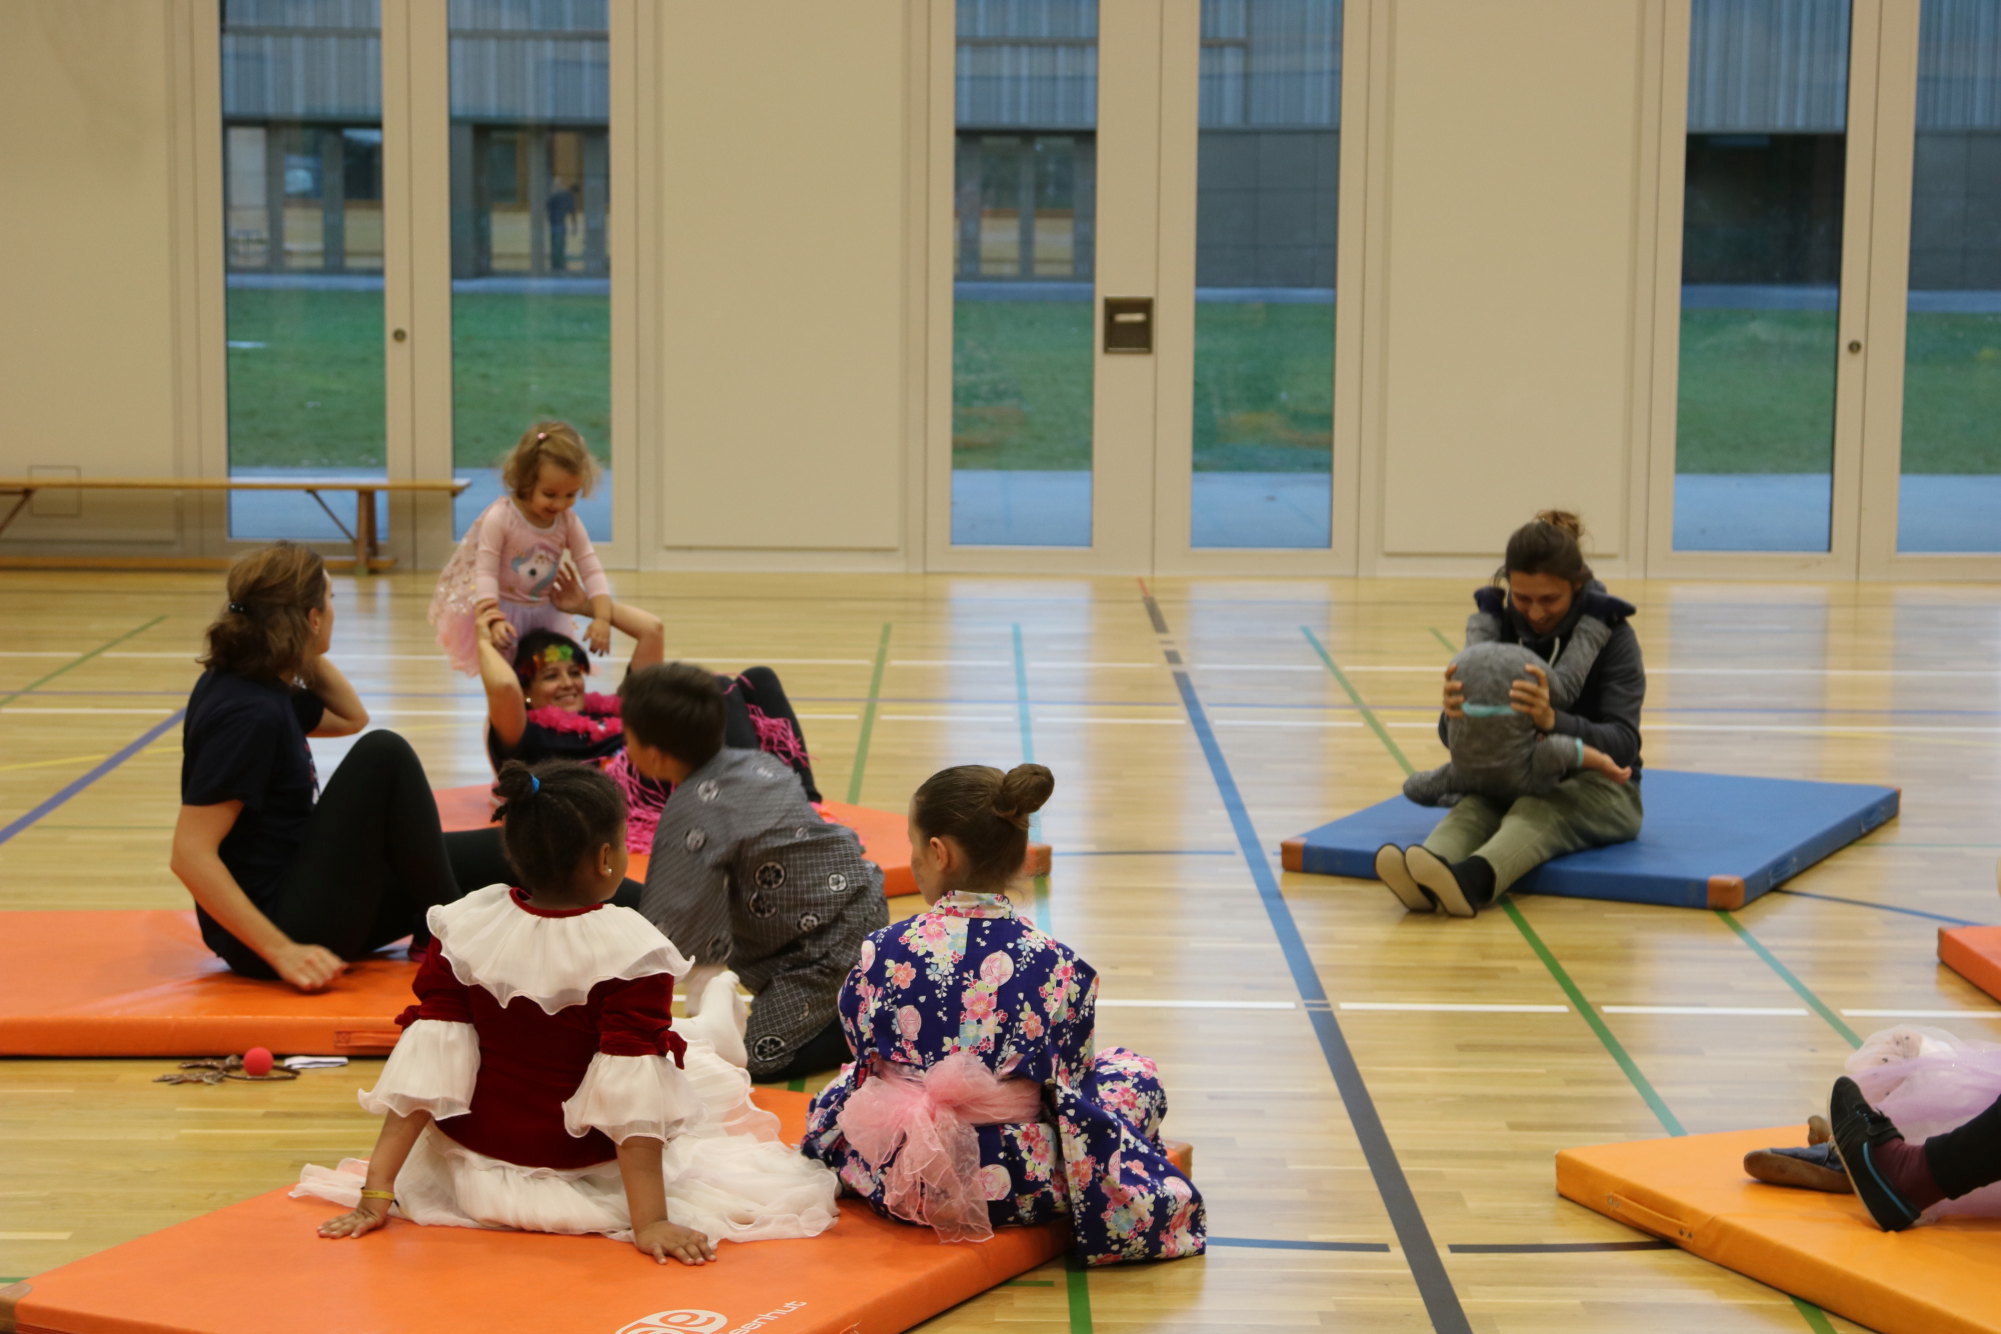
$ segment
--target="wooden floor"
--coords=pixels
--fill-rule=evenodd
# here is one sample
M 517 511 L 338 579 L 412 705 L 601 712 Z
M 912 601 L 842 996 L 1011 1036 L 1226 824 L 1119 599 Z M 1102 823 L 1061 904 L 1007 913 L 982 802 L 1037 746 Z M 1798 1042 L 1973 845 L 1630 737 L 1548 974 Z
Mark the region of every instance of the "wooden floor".
M 1240 836 L 1274 869 L 1280 839 L 1395 792 L 1408 761 L 1435 764 L 1436 677 L 1469 607 L 1463 581 L 1160 581 L 1152 613 L 1133 579 L 623 575 L 619 591 L 667 620 L 670 652 L 720 669 L 770 662 L 794 694 L 828 795 L 896 807 L 926 774 L 951 762 L 1040 760 L 1059 780 L 1041 835 L 1058 850 L 1042 918 L 1103 974 L 1098 1037 L 1154 1055 L 1170 1087 L 1170 1133 L 1193 1142 L 1214 1245 L 1206 1259 L 1069 1276 L 1056 1266 L 950 1311 L 932 1330 L 1422 1330 L 1455 1305 L 1477 1331 L 1788 1331 L 1855 1328 L 1676 1250 L 1477 1254 L 1471 1246 L 1632 1241 L 1633 1234 L 1554 1195 L 1550 1155 L 1562 1146 L 1665 1134 L 1666 1117 L 1693 1132 L 1798 1121 L 1820 1105 L 1850 1043 L 1749 941 L 1753 938 L 1835 1017 L 1863 1009 L 1950 1010 L 1956 1032 L 2001 1039 L 2001 1010 L 1934 962 L 1936 917 L 1993 921 L 2001 772 L 2001 588 L 1626 584 L 1652 671 L 1645 756 L 1655 766 L 1898 784 L 1902 818 L 1734 916 L 1745 937 L 1718 914 L 1533 897 L 1469 923 L 1405 916 L 1380 886 L 1283 874 L 1283 910 L 1266 910 Z M 166 864 L 191 653 L 220 596 L 214 575 L 0 574 L 0 909 L 184 906 Z M 299 1165 L 365 1150 L 374 1131 L 351 1096 L 375 1077 L 372 1061 L 276 1086 L 170 1087 L 150 1083 L 165 1061 L 0 1061 L 0 1282 L 27 1275 L 292 1180 Z M 424 619 L 428 579 L 338 580 L 336 654 L 381 724 L 409 735 L 439 786 L 482 779 L 478 693 L 435 652 Z M 1387 1164 L 1366 1157 L 1287 958 L 1289 946 L 1310 959 L 1445 1273 L 1428 1310 L 1377 1183 Z M 1564 1006 L 1546 1013 L 1344 1010 L 1352 1002 Z M 1792 1010 L 1779 1016 L 1602 1014 L 1602 1006 L 1694 1005 Z M 1565 980 L 1602 1016 L 1603 1036 L 1566 1001 Z M 1192 664 L 1186 699 L 1164 662 L 1170 648 Z M 1206 756 L 1190 710 L 1210 720 L 1220 755 Z M 1841 1022 L 1863 1033 L 1888 1021 L 1852 1015 Z

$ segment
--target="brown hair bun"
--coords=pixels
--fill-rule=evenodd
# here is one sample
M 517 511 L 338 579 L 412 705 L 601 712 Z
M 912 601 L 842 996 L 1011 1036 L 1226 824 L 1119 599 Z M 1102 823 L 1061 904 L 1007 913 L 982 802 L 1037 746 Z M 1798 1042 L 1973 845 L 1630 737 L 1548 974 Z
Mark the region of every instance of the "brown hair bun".
M 1053 791 L 1054 779 L 1050 770 L 1040 764 L 1021 764 L 1008 771 L 1001 779 L 993 804 L 994 813 L 1004 820 L 1026 826 L 1029 816 L 1043 808 Z

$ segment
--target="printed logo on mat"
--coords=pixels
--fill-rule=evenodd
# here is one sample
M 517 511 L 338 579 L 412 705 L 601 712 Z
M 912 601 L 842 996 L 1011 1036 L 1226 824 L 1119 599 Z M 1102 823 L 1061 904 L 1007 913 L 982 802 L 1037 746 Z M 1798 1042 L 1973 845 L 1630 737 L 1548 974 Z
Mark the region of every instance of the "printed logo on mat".
M 758 1315 L 726 1331 L 730 1317 L 718 1312 L 687 1308 L 660 1311 L 635 1321 L 619 1329 L 615 1334 L 748 1334 L 808 1305 L 802 1301 L 793 1301 Z

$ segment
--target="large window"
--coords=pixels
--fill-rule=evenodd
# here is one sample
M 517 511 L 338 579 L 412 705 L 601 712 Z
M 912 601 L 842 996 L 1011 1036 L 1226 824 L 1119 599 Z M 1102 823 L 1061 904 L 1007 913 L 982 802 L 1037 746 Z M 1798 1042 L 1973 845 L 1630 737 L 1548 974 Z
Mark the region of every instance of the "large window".
M 1845 175 L 1849 0 L 1694 0 L 1688 89 L 1682 299 L 1673 540 L 1677 550 L 1758 550 L 1824 552 L 1830 550 L 1838 307 Z
M 960 0 L 957 7 L 955 225 L 951 541 L 963 545 L 1091 546 L 1092 540 L 1093 311 L 1097 0 Z
M 1926 0 L 1921 10 L 1897 545 L 1904 552 L 2001 552 L 2001 7 L 1984 0 Z
M 610 403 L 608 60 L 606 0 L 450 0 L 453 377 L 453 457 L 455 473 L 475 479 L 453 508 L 458 533 L 501 492 L 498 463 L 529 425 L 541 419 L 564 420 L 578 428 L 605 472 L 577 509 L 595 540 L 611 538 Z
M 1331 540 L 1335 231 L 1338 194 L 1341 0 L 1203 0 L 1199 118 L 1193 443 L 1189 540 L 1192 547 L 1325 548 Z
M 229 0 L 223 7 L 221 36 L 229 465 L 234 476 L 284 475 L 382 476 L 384 465 L 382 146 L 378 17 L 374 0 Z M 246 492 L 230 496 L 230 530 L 233 537 L 339 539 L 343 534 L 331 516 L 299 492 Z M 387 533 L 386 505 L 377 517 L 377 533 Z

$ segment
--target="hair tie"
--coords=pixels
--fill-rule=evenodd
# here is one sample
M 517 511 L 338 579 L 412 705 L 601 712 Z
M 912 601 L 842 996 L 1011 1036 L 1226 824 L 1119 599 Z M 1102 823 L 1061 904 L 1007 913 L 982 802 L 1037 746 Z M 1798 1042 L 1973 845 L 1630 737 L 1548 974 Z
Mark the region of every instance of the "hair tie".
M 540 787 L 539 778 L 531 773 L 531 794 L 535 793 L 539 793 Z
M 227 604 L 227 610 L 232 613 L 242 615 L 247 615 L 248 611 L 247 607 L 240 603 L 232 601 Z
M 536 434 L 536 441 L 541 442 L 546 441 L 548 437 L 548 433 L 545 431 L 538 431 Z

